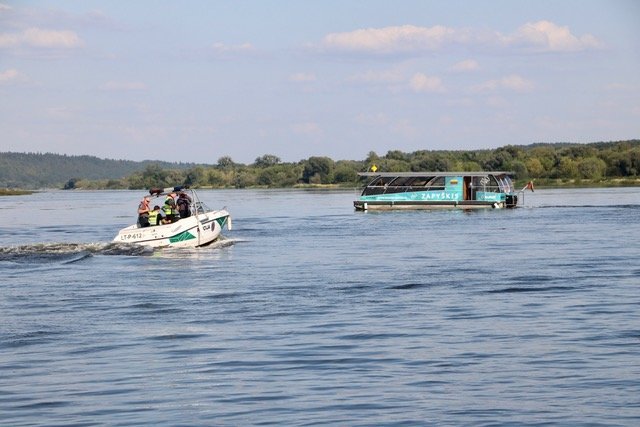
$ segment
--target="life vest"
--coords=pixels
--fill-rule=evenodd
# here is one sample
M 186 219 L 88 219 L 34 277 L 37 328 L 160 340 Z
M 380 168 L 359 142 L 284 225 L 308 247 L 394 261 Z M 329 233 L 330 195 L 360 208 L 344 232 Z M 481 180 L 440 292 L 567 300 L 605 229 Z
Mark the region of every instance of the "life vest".
M 159 210 L 151 210 L 149 213 L 149 215 L 148 220 L 150 225 L 153 226 L 158 225 L 158 222 Z
M 165 203 L 163 206 L 162 210 L 164 211 L 167 216 L 171 216 L 175 215 L 176 212 L 173 206 L 168 203 Z
M 143 215 L 147 213 L 150 209 L 149 208 L 149 204 L 147 203 L 141 202 L 138 207 L 138 209 L 139 215 Z M 140 212 L 140 210 L 144 210 L 147 212 Z

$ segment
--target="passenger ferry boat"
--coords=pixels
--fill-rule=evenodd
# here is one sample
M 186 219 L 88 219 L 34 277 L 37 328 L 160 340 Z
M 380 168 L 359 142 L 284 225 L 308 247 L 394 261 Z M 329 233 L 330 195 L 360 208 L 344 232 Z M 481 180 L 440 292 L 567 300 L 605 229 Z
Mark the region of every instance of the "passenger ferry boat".
M 359 198 L 354 203 L 355 210 L 416 209 L 455 208 L 465 209 L 488 208 L 515 208 L 518 203 L 518 192 L 514 187 L 511 177 L 514 173 L 498 171 L 496 172 L 372 172 L 358 173 L 363 177 L 367 177 L 368 181 Z M 528 186 L 524 188 L 533 188 Z

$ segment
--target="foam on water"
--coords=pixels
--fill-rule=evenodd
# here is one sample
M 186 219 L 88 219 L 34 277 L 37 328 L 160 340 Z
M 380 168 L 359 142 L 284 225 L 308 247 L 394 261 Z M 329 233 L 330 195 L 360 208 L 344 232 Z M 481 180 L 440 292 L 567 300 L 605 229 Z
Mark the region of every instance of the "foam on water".
M 87 257 L 94 255 L 148 256 L 160 253 L 189 256 L 188 254 L 200 251 L 213 250 L 232 246 L 240 240 L 222 237 L 205 247 L 199 248 L 154 248 L 133 244 L 116 242 L 102 243 L 38 243 L 23 245 L 0 247 L 0 262 L 5 261 L 19 263 L 64 263 L 75 262 Z

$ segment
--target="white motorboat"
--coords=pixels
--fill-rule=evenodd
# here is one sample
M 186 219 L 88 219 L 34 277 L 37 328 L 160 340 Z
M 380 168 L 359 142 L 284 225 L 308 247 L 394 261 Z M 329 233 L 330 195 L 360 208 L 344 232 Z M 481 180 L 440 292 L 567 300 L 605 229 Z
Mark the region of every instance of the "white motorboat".
M 190 216 L 168 224 L 143 227 L 136 223 L 120 230 L 113 240 L 115 242 L 135 244 L 157 248 L 166 247 L 176 248 L 185 247 L 199 247 L 208 245 L 218 239 L 224 226 L 230 231 L 232 227 L 230 214 L 226 209 L 216 210 L 209 209 L 199 198 L 194 190 L 181 187 L 168 188 L 149 190 L 150 206 L 157 205 L 163 206 L 164 198 L 154 204 L 153 198 L 164 197 L 172 193 L 184 192 L 191 198 L 190 211 Z

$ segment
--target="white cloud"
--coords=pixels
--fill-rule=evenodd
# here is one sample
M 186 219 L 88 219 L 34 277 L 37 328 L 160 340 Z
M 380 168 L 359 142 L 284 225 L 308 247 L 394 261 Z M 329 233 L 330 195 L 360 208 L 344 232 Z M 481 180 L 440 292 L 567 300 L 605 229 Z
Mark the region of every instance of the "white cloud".
M 0 4 L 0 12 L 7 11 L 12 9 L 11 7 L 5 4 L 1 3 Z
M 511 75 L 503 78 L 500 83 L 503 87 L 514 91 L 521 92 L 529 92 L 533 90 L 534 86 L 533 82 L 522 77 L 517 75 Z
M 467 59 L 457 63 L 453 65 L 452 70 L 455 71 L 459 72 L 474 71 L 478 69 L 479 65 L 477 61 L 471 59 Z
M 110 91 L 139 91 L 147 89 L 147 85 L 141 82 L 132 82 L 120 81 L 122 82 L 114 81 L 109 81 L 101 86 L 101 90 Z
M 0 84 L 2 84 L 17 80 L 19 78 L 19 74 L 17 70 L 13 69 L 8 69 L 8 70 L 1 72 L 0 73 Z
M 505 108 L 509 106 L 509 105 L 508 101 L 501 97 L 497 96 L 492 96 L 486 99 L 486 105 L 493 108 Z
M 30 28 L 21 32 L 15 33 L 6 33 L 0 34 L 0 48 L 30 47 L 33 48 L 49 48 L 68 49 L 82 47 L 84 44 L 75 32 L 67 30 L 48 30 L 37 28 Z
M 589 33 L 579 37 L 572 34 L 568 27 L 559 26 L 552 22 L 546 21 L 539 21 L 534 23 L 528 23 L 518 28 L 515 33 L 505 38 L 507 44 L 515 47 L 520 46 L 542 52 L 570 52 L 602 48 L 604 44 Z
M 315 74 L 311 73 L 295 73 L 290 76 L 290 81 L 297 82 L 315 82 L 316 78 Z
M 375 84 L 396 84 L 401 82 L 405 80 L 405 78 L 401 72 L 397 70 L 384 70 L 378 71 L 368 70 L 368 71 L 351 76 L 348 80 L 352 82 Z
M 499 79 L 490 80 L 474 87 L 474 91 L 479 92 L 489 92 L 504 89 L 511 90 L 517 92 L 531 92 L 534 88 L 534 83 L 518 75 L 510 75 Z
M 443 26 L 425 27 L 419 27 L 410 25 L 363 29 L 342 33 L 332 33 L 325 36 L 323 40 L 323 46 L 329 49 L 378 53 L 391 53 L 439 49 L 444 43 L 453 41 L 460 36 L 460 32 Z
M 4 71 L 0 71 L 0 85 L 5 85 L 28 84 L 34 84 L 29 77 L 15 69 L 8 69 Z
M 428 76 L 422 73 L 417 73 L 410 79 L 409 83 L 410 87 L 416 92 L 436 93 L 445 92 L 445 88 L 440 78 L 438 77 Z
M 502 48 L 541 52 L 570 52 L 601 48 L 603 43 L 590 34 L 579 36 L 572 34 L 568 27 L 560 26 L 545 20 L 522 25 L 515 32 L 506 35 L 496 31 L 468 28 L 455 28 L 438 25 L 431 27 L 421 27 L 412 25 L 394 26 L 379 28 L 358 29 L 353 31 L 327 34 L 322 40 L 321 46 L 327 51 L 372 54 L 419 54 L 438 50 L 456 45 L 468 47 L 491 48 Z M 458 64 L 461 68 L 474 67 L 474 61 L 468 60 Z
M 212 50 L 216 53 L 220 54 L 239 53 L 250 52 L 254 50 L 253 44 L 249 43 L 245 43 L 237 45 L 227 45 L 221 42 L 217 42 L 212 45 Z
M 475 105 L 475 103 L 472 98 L 457 98 L 455 99 L 450 99 L 446 100 L 446 105 L 454 107 L 471 107 Z

